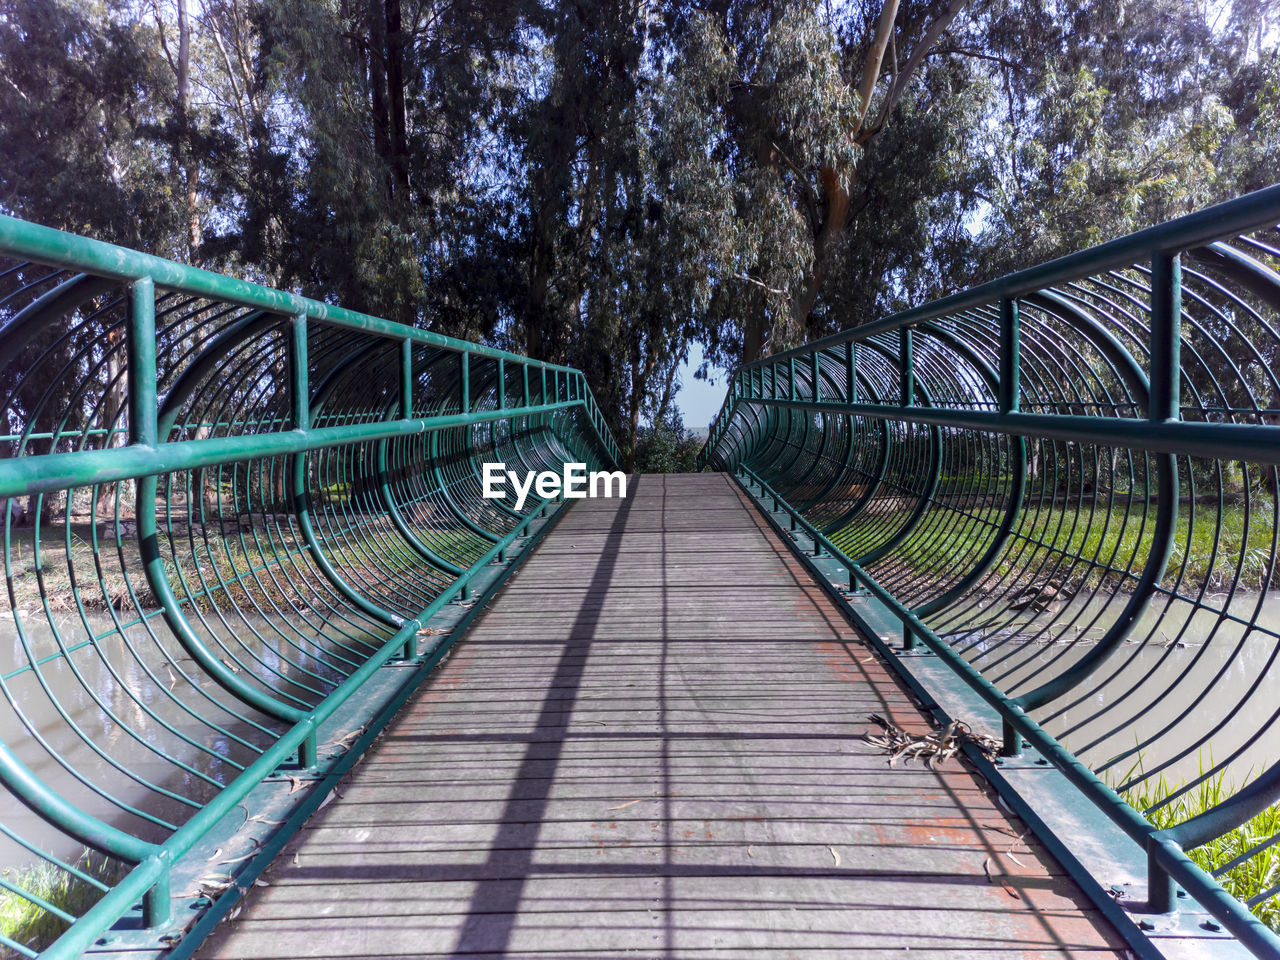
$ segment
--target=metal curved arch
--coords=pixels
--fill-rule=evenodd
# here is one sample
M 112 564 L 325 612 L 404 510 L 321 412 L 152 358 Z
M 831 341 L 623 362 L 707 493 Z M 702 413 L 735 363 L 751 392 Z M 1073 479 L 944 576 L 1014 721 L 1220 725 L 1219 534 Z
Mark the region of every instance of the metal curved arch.
M 531 502 L 522 513 L 495 510 L 480 521 L 501 533 L 450 535 L 418 552 L 393 515 L 420 491 L 442 507 L 448 494 L 478 497 L 477 465 L 496 433 L 482 427 L 498 421 L 519 425 L 505 454 L 546 464 L 569 450 L 595 467 L 611 466 L 616 445 L 579 373 L 1 217 L 0 296 L 13 316 L 0 337 L 8 353 L 20 353 L 52 310 L 64 316 L 58 350 L 40 350 L 13 385 L 52 428 L 52 452 L 9 438 L 15 454 L 0 460 L 0 498 L 57 496 L 69 511 L 107 512 L 117 540 L 109 552 L 95 521 L 88 559 L 67 548 L 63 575 L 79 624 L 53 617 L 47 595 L 59 583 L 47 559 L 38 583 L 44 602 L 15 615 L 53 632 L 47 647 L 17 644 L 1 671 L 6 719 L 33 731 L 20 748 L 0 743 L 0 784 L 49 824 L 59 849 L 24 840 L 22 850 L 101 895 L 98 906 L 55 915 L 66 929 L 48 956 L 75 956 L 140 899 L 153 941 L 171 908 L 170 871 L 267 779 L 335 765 L 319 751 L 325 727 L 345 704 L 362 717 L 387 687 L 383 665 L 409 654 L 426 669 L 448 650 L 449 631 L 427 628 L 465 590 L 492 590 L 536 539 L 548 502 Z M 98 770 L 102 731 L 42 738 L 22 698 L 67 713 L 54 681 L 74 684 L 120 728 L 113 768 Z M 511 403 L 494 404 L 495 370 L 531 369 L 546 386 Z M 98 879 L 77 866 L 68 843 L 99 848 L 120 861 L 120 875 Z M 414 372 L 440 369 L 470 360 L 472 399 L 460 405 L 448 395 L 458 379 Z M 425 448 L 445 431 L 450 433 L 443 479 L 455 489 L 436 490 Z M 136 806 L 114 802 L 112 776 L 135 779 L 143 788 Z M 13 511 L 5 510 L 5 565 L 14 583 Z M 31 756 L 53 757 L 54 780 L 43 782 L 28 761 Z M 413 403 L 387 404 L 407 382 Z M 128 444 L 112 444 L 128 423 Z M 7 825 L 0 842 L 22 835 Z M 5 890 L 24 897 L 21 879 Z M 100 296 L 129 287 L 128 298 Z M 355 693 L 375 692 L 369 707 Z
M 1207 844 L 1280 801 L 1280 780 L 1267 747 L 1280 729 L 1279 691 L 1247 651 L 1280 649 L 1280 631 L 1263 614 L 1280 565 L 1276 521 L 1280 491 L 1280 385 L 1270 362 L 1280 354 L 1280 186 L 777 354 L 738 370 L 700 462 L 744 475 L 743 486 L 779 529 L 793 528 L 822 581 L 835 583 L 837 566 L 984 699 L 1003 723 L 1006 753 L 1017 753 L 1025 738 L 1146 851 L 1153 907 L 1173 907 L 1172 877 L 1262 956 L 1280 950 L 1280 940 L 1248 912 L 1280 890 L 1263 890 L 1246 905 L 1223 894 L 1208 870 L 1241 871 L 1276 837 L 1247 846 L 1229 862 L 1215 862 Z M 932 495 L 941 508 L 916 517 L 914 531 L 865 564 L 867 539 L 920 513 L 920 504 L 884 490 L 866 502 L 875 519 L 861 539 L 807 521 L 845 505 L 841 483 L 792 450 L 804 434 L 797 414 L 818 429 L 850 429 L 850 448 L 836 476 L 874 452 L 858 421 L 943 428 L 939 464 L 921 450 L 889 455 L 886 472 L 950 471 Z M 1163 810 L 1209 780 L 1232 785 L 1210 810 L 1158 831 L 1124 800 L 1173 773 Z M 824 373 L 857 344 L 859 373 L 881 397 L 808 387 L 811 366 Z M 840 442 L 808 438 L 809 457 L 840 458 Z M 912 381 L 936 392 L 931 405 L 913 404 L 904 392 Z M 1150 697 L 1181 697 L 1174 709 L 1157 716 Z M 1117 765 L 1140 749 L 1144 763 L 1125 777 Z M 915 331 L 914 348 L 898 348 L 897 331 Z M 1206 768 L 1195 770 L 1196 750 L 1214 749 Z M 820 476 L 818 498 L 798 480 Z M 1054 737 L 1070 735 L 1077 755 Z

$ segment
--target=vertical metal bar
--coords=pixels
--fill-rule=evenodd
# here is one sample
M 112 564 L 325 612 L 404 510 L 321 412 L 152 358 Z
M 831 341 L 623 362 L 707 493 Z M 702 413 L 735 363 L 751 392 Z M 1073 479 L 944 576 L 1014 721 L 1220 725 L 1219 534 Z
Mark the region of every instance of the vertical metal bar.
M 1152 422 L 1172 421 L 1180 419 L 1181 274 L 1179 257 L 1156 251 L 1151 257 L 1151 330 L 1148 417 Z M 1176 523 L 1178 508 L 1177 465 L 1167 466 L 1161 461 L 1157 494 L 1157 527 L 1152 548 L 1153 553 L 1162 546 L 1164 555 L 1160 564 L 1161 574 L 1168 558 L 1172 539 L 1171 529 Z M 1177 907 L 1175 884 L 1169 873 L 1157 860 L 1158 844 L 1154 836 L 1148 839 L 1148 909 L 1159 914 L 1174 911 Z
M 913 349 L 913 340 L 910 328 L 904 327 L 900 332 L 899 370 L 900 376 L 900 405 L 907 408 L 913 404 L 914 388 Z
M 128 365 L 129 439 L 132 444 L 155 447 L 158 442 L 158 426 L 155 313 L 154 283 L 149 277 L 132 282 L 129 289 Z
M 821 402 L 820 369 L 820 350 L 815 350 L 811 355 L 811 370 L 812 394 L 814 402 Z
M 793 401 L 797 399 L 797 382 L 795 358 L 793 354 L 788 360 L 789 395 L 789 399 Z
M 847 389 L 847 400 L 851 403 L 858 403 L 858 395 L 856 373 L 856 348 L 853 340 L 848 340 L 846 344 L 846 354 L 845 358 Z
M 1020 404 L 1020 320 L 1017 300 L 1003 297 L 1000 304 L 999 352 L 998 364 L 997 403 L 999 413 L 1018 412 Z M 1007 530 L 1011 528 L 1020 507 L 1025 479 L 1026 444 L 1023 438 L 1010 438 L 1010 456 L 1020 460 L 1014 466 L 1014 489 L 998 542 L 1002 543 Z M 1002 742 L 1000 754 L 1005 757 L 1017 757 L 1023 754 L 1024 742 L 1021 734 L 1006 717 L 1002 723 Z
M 1000 305 L 1000 324 L 998 393 L 998 411 L 1003 414 L 1019 411 L 1020 379 L 1019 317 L 1017 301 L 1009 298 L 1002 298 Z
M 294 429 L 306 431 L 310 429 L 309 397 L 309 368 L 307 334 L 307 319 L 305 314 L 298 314 L 293 317 L 291 328 L 291 348 L 289 354 L 291 417 Z
M 1002 717 L 1002 743 L 999 755 L 1006 757 L 1017 757 L 1023 755 L 1024 741 L 1022 736 L 1007 717 Z
M 531 405 L 530 394 L 531 386 L 530 388 L 529 367 L 528 363 L 522 363 L 523 393 L 523 405 L 527 407 Z
M 127 337 L 129 438 L 131 444 L 149 447 L 158 446 L 158 419 L 155 308 L 154 282 L 149 278 L 141 278 L 130 284 Z M 135 514 L 139 527 L 139 539 L 145 572 L 151 581 L 156 575 L 160 562 L 157 544 L 155 514 L 157 480 L 153 475 L 135 480 Z M 143 897 L 143 924 L 152 927 L 167 923 L 171 916 L 170 874 L 167 864 Z M 157 590 L 158 598 L 173 600 Z
M 146 891 L 143 898 L 143 926 L 153 927 L 168 923 L 172 915 L 171 874 L 167 862 L 153 886 Z
M 505 365 L 505 358 L 499 357 L 497 363 L 497 403 L 498 409 L 505 409 L 506 403 L 506 387 L 505 380 L 506 376 Z
M 1151 267 L 1151 321 L 1149 418 L 1154 421 L 1177 420 L 1180 416 L 1180 328 L 1181 274 L 1179 256 L 1153 253 Z
M 1160 835 L 1156 833 L 1147 838 L 1146 849 L 1148 864 L 1148 887 L 1147 908 L 1148 912 L 1165 914 L 1173 912 L 1177 909 L 1177 900 L 1176 885 L 1171 875 L 1157 860 L 1157 851 L 1160 845 Z
M 412 419 L 412 389 L 413 385 L 412 358 L 413 342 L 407 338 L 402 341 L 401 354 L 401 367 L 400 402 L 402 419 Z
M 459 354 L 460 372 L 460 396 L 461 413 L 470 413 L 470 375 L 469 352 L 464 350 Z

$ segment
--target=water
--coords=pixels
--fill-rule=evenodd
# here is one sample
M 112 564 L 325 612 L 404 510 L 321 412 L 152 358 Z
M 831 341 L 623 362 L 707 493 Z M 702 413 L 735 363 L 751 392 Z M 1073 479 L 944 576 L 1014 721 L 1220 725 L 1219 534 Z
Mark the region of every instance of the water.
M 29 723 L 49 747 L 42 747 L 8 702 L 0 703 L 0 728 L 6 742 L 35 775 L 96 816 L 154 842 L 165 839 L 169 828 L 127 811 L 131 807 L 168 824 L 179 824 L 237 773 L 271 738 L 258 727 L 271 727 L 273 722 L 237 704 L 187 658 L 155 614 L 117 634 L 111 614 L 55 617 L 56 633 L 45 617 L 23 617 L 30 659 L 10 619 L 4 642 L 6 686 Z M 48 824 L 2 790 L 3 823 L 20 836 L 56 857 L 75 859 L 83 847 Z M 276 669 L 284 667 L 279 656 L 254 636 L 251 627 L 267 632 L 263 618 L 244 617 L 235 633 L 251 638 L 246 645 Z M 7 837 L 0 836 L 0 865 L 27 865 L 38 858 Z M 55 759 L 54 753 L 74 759 L 75 768 L 118 802 L 107 802 Z M 35 670 L 11 671 L 49 655 L 54 657 Z M 103 635 L 96 644 L 75 648 L 94 635 Z M 60 653 L 58 637 L 68 652 Z M 179 675 L 186 671 L 193 683 Z
M 51 696 L 42 691 L 30 670 L 12 677 L 6 683 L 37 730 L 54 750 L 68 755 L 120 804 L 112 805 L 80 783 L 29 736 L 8 704 L 0 704 L 0 727 L 6 741 L 39 776 L 92 813 L 152 840 L 164 839 L 168 830 L 119 808 L 133 805 L 168 823 L 181 823 L 193 809 L 180 798 L 201 803 L 238 773 L 234 763 L 247 764 L 271 738 L 254 725 L 272 726 L 265 718 L 238 705 L 189 663 L 158 618 L 130 626 L 123 637 L 110 632 L 116 623 L 108 613 L 58 618 L 58 631 L 68 648 L 94 634 L 108 634 L 95 648 L 87 646 L 46 663 L 39 672 Z M 1043 724 L 1096 766 L 1115 761 L 1103 775 L 1114 784 L 1140 759 L 1148 772 L 1168 763 L 1161 772 L 1170 783 L 1193 777 L 1212 762 L 1232 758 L 1225 779 L 1237 784 L 1267 766 L 1280 752 L 1280 734 L 1274 721 L 1280 706 L 1280 669 L 1274 669 L 1280 625 L 1280 593 L 1237 595 L 1229 612 L 1249 619 L 1260 603 L 1259 629 L 1251 631 L 1180 603 L 1159 622 L 1161 610 L 1150 611 L 1133 634 L 1148 641 L 1124 645 L 1075 696 L 1057 703 Z M 1056 670 L 1088 653 L 1101 628 L 1086 627 L 1077 633 L 1082 643 L 1037 644 L 1026 641 L 1026 623 L 1015 624 L 974 641 L 987 658 L 1008 657 L 1003 685 L 1018 692 L 1036 685 L 1035 672 L 1051 665 Z M 53 855 L 74 860 L 82 848 L 11 798 L 0 794 L 5 825 Z M 221 636 L 233 630 L 266 667 L 297 676 L 273 649 L 254 635 L 274 632 L 265 618 L 246 616 L 230 627 L 218 627 Z M 59 653 L 58 641 L 46 621 L 30 616 L 24 620 L 35 657 Z M 1101 610 L 1102 600 L 1077 601 L 1057 613 L 1085 626 Z M 0 864 L 22 866 L 37 859 L 10 839 L 0 836 Z M 10 622 L 4 641 L 7 671 L 29 660 Z M 194 686 L 175 675 L 170 658 L 198 680 Z M 1134 747 L 1180 718 L 1180 722 L 1150 745 Z M 82 739 L 52 705 L 56 701 L 83 733 Z M 324 669 L 300 652 L 295 658 L 307 669 Z M 103 756 L 91 755 L 83 739 L 90 740 Z M 1168 626 L 1186 621 L 1187 629 L 1179 634 Z M 136 777 L 110 767 L 114 760 Z
M 1216 764 L 1224 764 L 1224 785 L 1239 785 L 1272 764 L 1280 752 L 1280 639 L 1280 591 L 1237 593 L 1222 613 L 1178 601 L 1153 604 L 1121 647 L 1073 693 L 1036 713 L 1044 726 L 1115 786 L 1135 767 L 1172 784 L 1192 780 Z M 1078 642 L 1032 643 L 1019 639 L 1036 631 L 1018 623 L 984 638 L 977 645 L 987 662 L 1006 656 L 1004 668 L 987 673 L 1005 689 L 1020 695 L 1090 653 L 1126 597 L 1118 597 L 1108 616 L 1098 616 L 1106 606 L 1105 598 L 1072 601 L 1053 616 L 1079 624 Z

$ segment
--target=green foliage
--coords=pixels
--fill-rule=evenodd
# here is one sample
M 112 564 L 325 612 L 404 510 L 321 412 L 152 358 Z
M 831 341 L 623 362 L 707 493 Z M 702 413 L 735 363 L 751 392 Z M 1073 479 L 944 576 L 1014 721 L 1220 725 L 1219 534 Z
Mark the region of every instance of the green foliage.
M 634 453 L 634 472 L 639 473 L 688 473 L 697 471 L 696 458 L 702 444 L 700 440 L 686 433 L 678 417 L 671 418 L 640 430 Z
M 50 863 L 43 861 L 27 869 L 5 869 L 0 874 L 7 881 L 30 895 L 30 899 L 6 889 L 0 889 L 0 934 L 38 951 L 50 945 L 68 926 L 67 921 L 42 906 L 41 902 L 73 917 L 81 916 L 100 899 L 103 893 L 102 888 Z M 120 875 L 120 867 L 98 854 L 86 854 L 76 869 L 106 885 L 114 882 Z
M 1037 505 L 1030 497 L 1008 546 L 993 568 L 993 576 L 1006 576 L 1017 570 L 1055 570 L 1057 558 L 1081 556 L 1095 561 L 1086 579 L 1089 586 L 1121 581 L 1134 560 L 1148 555 L 1153 534 L 1151 522 L 1143 523 L 1144 505 L 1108 507 L 1104 500 L 1080 506 L 1058 507 Z M 1194 527 L 1190 522 L 1186 503 L 1181 508 L 1164 586 L 1172 589 L 1178 583 L 1204 583 L 1210 591 L 1228 590 L 1234 582 L 1243 590 L 1269 589 L 1280 583 L 1280 571 L 1269 571 L 1265 565 L 1274 533 L 1272 503 L 1259 498 L 1249 509 L 1243 503 L 1225 504 L 1220 513 L 1198 505 Z M 894 554 L 888 563 L 902 563 L 908 568 L 925 574 L 959 557 L 982 555 L 1003 518 L 1002 509 L 985 507 L 969 511 L 978 522 L 943 534 Z M 861 522 L 857 520 L 831 537 L 838 544 L 857 542 Z M 882 514 L 867 522 L 878 525 L 887 522 Z
M 1146 779 L 1125 792 L 1122 798 L 1146 817 L 1158 829 L 1165 829 L 1186 821 L 1214 807 L 1238 791 L 1225 783 L 1225 773 L 1207 776 L 1202 769 L 1195 785 L 1187 789 L 1183 783 L 1169 784 L 1163 775 L 1154 780 Z M 1220 866 L 1253 849 L 1267 838 L 1280 834 L 1280 804 L 1268 808 L 1243 825 L 1188 852 L 1188 856 L 1205 871 L 1211 873 Z M 1272 844 L 1216 878 L 1231 895 L 1246 901 L 1271 888 L 1280 880 L 1280 851 Z M 1253 913 L 1273 930 L 1280 932 L 1280 898 L 1271 896 L 1252 907 Z
M 641 423 L 667 417 L 691 343 L 718 367 L 781 348 L 1280 179 L 1280 58 L 1266 0 L 1199 5 L 1183 0 L 1096 0 L 1063 6 L 902 0 L 875 55 L 882 0 L 841 4 L 522 0 L 443 5 L 427 0 L 210 0 L 180 6 L 171 0 L 0 0 L 0 209 L 41 222 L 229 270 L 391 318 L 581 366 L 625 449 L 637 442 Z
M 145 26 L 113 4 L 72 2 L 68 0 L 8 0 L 0 6 L 0 157 L 0 208 L 6 213 L 123 244 L 165 250 L 178 220 L 163 155 L 155 156 L 154 121 L 160 101 L 169 95 L 169 84 Z

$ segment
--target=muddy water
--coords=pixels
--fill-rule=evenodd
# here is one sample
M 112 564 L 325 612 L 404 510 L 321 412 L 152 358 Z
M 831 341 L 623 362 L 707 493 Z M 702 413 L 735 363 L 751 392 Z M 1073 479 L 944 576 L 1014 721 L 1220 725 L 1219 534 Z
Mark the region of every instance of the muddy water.
M 184 821 L 273 739 L 266 731 L 278 726 L 266 717 L 238 704 L 189 660 L 158 616 L 128 625 L 121 636 L 110 613 L 55 617 L 56 632 L 44 616 L 23 619 L 25 645 L 9 617 L 0 629 L 3 638 L 5 685 L 27 722 L 23 722 L 8 701 L 0 702 L 0 730 L 6 743 L 37 776 L 92 814 L 150 840 L 163 840 L 170 826 Z M 272 637 L 274 632 L 262 617 L 246 617 L 200 629 L 212 647 L 212 636 L 245 638 L 243 647 L 230 646 L 242 659 L 257 658 L 261 669 L 296 677 L 299 671 L 253 633 Z M 0 820 L 6 828 L 54 856 L 75 859 L 82 849 L 0 788 Z M 37 858 L 11 838 L 0 834 L 0 866 L 26 865 Z M 305 652 L 294 653 L 299 667 L 319 669 Z M 77 771 L 110 796 L 110 801 L 92 790 L 76 776 Z M 69 770 L 55 758 L 60 755 L 75 759 L 75 770 Z M 21 668 L 47 658 L 36 670 Z
M 57 631 L 66 649 L 101 634 L 99 643 L 62 654 L 54 630 L 29 617 L 27 643 L 35 658 L 54 656 L 38 670 L 12 674 L 5 683 L 39 734 L 54 751 L 75 757 L 81 769 L 116 800 L 110 803 L 84 786 L 31 737 L 8 704 L 0 703 L 0 729 L 6 742 L 41 778 L 96 815 L 151 839 L 162 839 L 168 830 L 126 810 L 131 806 L 169 823 L 181 823 L 191 812 L 189 803 L 206 800 L 271 740 L 258 726 L 271 727 L 268 720 L 239 706 L 186 660 L 159 619 L 130 625 L 120 637 L 109 614 L 59 618 Z M 1058 702 L 1043 723 L 1096 766 L 1115 761 L 1103 774 L 1114 784 L 1139 761 L 1172 782 L 1195 776 L 1204 765 L 1231 758 L 1226 780 L 1240 782 L 1280 756 L 1280 663 L 1276 663 L 1280 631 L 1280 592 L 1236 596 L 1227 613 L 1258 625 L 1256 630 L 1185 606 L 1150 611 L 1133 634 L 1144 641 L 1124 644 L 1081 689 L 1081 694 Z M 1019 692 L 1035 685 L 1037 669 L 1054 671 L 1088 653 L 1101 629 L 1082 626 L 1078 643 L 1037 645 L 1016 624 L 977 642 L 989 657 L 1008 655 L 1011 668 L 1002 684 Z M 80 848 L 0 790 L 0 819 L 6 827 L 57 857 L 77 857 Z M 214 632 L 246 637 L 247 654 L 261 659 L 259 668 L 298 676 L 271 647 L 252 636 L 254 630 L 271 637 L 274 629 L 264 619 L 247 617 Z M 30 660 L 10 621 L 0 627 L 8 672 Z M 0 834 L 0 867 L 30 864 L 36 857 Z M 1099 611 L 1083 602 L 1064 612 L 1086 626 Z M 294 653 L 299 667 L 321 670 L 305 653 Z M 170 660 L 197 681 L 193 684 L 178 676 Z
M 1153 604 L 1124 643 L 1073 693 L 1036 712 L 1042 724 L 1116 786 L 1132 769 L 1174 783 L 1191 780 L 1216 764 L 1224 764 L 1223 785 L 1243 783 L 1280 758 L 1280 591 L 1240 593 L 1221 611 L 1199 610 L 1187 603 Z M 1081 625 L 1074 643 L 1037 644 L 1023 639 L 1036 631 L 1014 624 L 984 639 L 978 646 L 989 660 L 1006 655 L 1006 667 L 987 673 L 1013 693 L 1024 693 L 1092 652 L 1119 606 L 1102 616 L 1105 600 L 1075 601 L 1055 615 Z M 1225 596 L 1209 601 L 1224 606 Z

